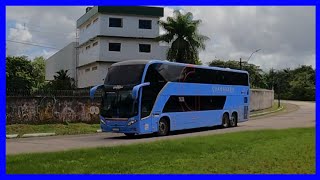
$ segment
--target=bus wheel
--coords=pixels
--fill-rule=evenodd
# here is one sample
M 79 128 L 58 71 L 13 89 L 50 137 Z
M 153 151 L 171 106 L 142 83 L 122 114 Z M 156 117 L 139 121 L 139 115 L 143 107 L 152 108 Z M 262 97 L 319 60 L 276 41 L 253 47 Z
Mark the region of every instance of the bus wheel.
M 229 115 L 226 113 L 223 114 L 222 122 L 222 126 L 223 128 L 227 128 L 231 126 L 230 125 Z
M 230 120 L 230 126 L 232 127 L 236 127 L 237 125 L 237 114 L 235 113 L 233 113 Z
M 169 123 L 167 119 L 161 118 L 159 122 L 158 133 L 159 136 L 165 136 L 169 134 Z
M 133 133 L 124 133 L 126 136 L 131 138 L 135 136 L 135 134 Z

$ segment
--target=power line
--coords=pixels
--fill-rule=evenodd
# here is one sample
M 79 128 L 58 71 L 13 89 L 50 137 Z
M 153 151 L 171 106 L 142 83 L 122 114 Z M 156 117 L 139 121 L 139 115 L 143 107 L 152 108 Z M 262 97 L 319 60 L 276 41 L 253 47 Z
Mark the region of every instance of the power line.
M 71 33 L 67 33 L 57 32 L 50 31 L 52 32 L 48 31 L 42 31 L 34 29 L 29 29 L 31 28 L 24 29 L 13 27 L 9 27 L 10 29 L 14 29 L 28 31 L 26 30 L 30 31 L 44 33 L 56 34 L 65 35 L 69 35 L 67 36 L 71 35 Z
M 18 43 L 21 44 L 34 46 L 47 48 L 59 50 L 58 48 L 45 45 L 38 44 L 31 42 L 16 41 L 14 40 L 6 40 L 6 41 L 14 43 Z
M 41 30 L 45 29 L 44 31 L 40 31 L 42 32 L 53 33 L 66 34 L 70 34 L 65 31 L 66 32 L 58 32 L 50 31 L 51 29 L 52 31 L 52 28 L 47 27 L 43 26 L 35 25 L 21 21 L 19 21 L 15 20 L 16 24 L 20 24 L 25 28 L 31 29 L 29 28 L 31 27 L 35 27 L 36 28 L 30 28 L 32 29 L 35 31 L 39 31 L 38 28 L 43 29 Z M 47 30 L 49 29 L 50 29 L 48 32 Z M 11 28 L 13 28 L 12 26 Z

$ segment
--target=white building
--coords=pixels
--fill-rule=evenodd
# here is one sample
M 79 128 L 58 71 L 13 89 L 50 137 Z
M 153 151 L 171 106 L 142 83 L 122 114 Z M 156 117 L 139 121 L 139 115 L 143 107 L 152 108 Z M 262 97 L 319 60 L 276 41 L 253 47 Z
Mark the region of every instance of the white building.
M 161 46 L 155 39 L 155 37 L 159 36 L 159 24 L 158 24 L 160 17 L 163 17 L 164 8 L 156 7 L 128 6 L 97 6 L 87 8 L 85 14 L 77 20 L 77 27 L 79 34 L 79 44 L 77 49 L 78 57 L 73 60 L 77 69 L 74 75 L 78 88 L 82 88 L 102 84 L 109 68 L 112 63 L 126 60 L 139 59 L 158 59 L 162 60 L 166 59 L 167 46 Z
M 75 78 L 76 70 L 76 60 L 77 56 L 76 51 L 78 44 L 77 42 L 72 42 L 46 60 L 45 71 L 45 79 L 50 81 L 54 79 L 53 75 L 56 75 L 56 72 L 62 69 L 64 70 L 68 70 L 68 75 L 73 78 Z

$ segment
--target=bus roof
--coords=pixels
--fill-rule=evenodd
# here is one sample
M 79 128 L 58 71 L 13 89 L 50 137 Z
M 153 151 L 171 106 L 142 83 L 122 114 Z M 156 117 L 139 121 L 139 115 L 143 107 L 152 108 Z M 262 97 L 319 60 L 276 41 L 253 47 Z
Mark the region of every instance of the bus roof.
M 188 64 L 182 63 L 172 62 L 165 60 L 127 60 L 112 64 L 112 66 L 129 65 L 140 64 L 145 65 L 149 63 L 149 64 L 160 63 L 165 64 L 169 64 L 183 66 L 196 67 L 206 69 L 218 70 L 222 71 L 226 71 L 235 72 L 244 73 L 248 74 L 248 72 L 243 70 L 232 69 L 228 68 L 215 67 L 211 66 L 198 65 L 192 64 Z

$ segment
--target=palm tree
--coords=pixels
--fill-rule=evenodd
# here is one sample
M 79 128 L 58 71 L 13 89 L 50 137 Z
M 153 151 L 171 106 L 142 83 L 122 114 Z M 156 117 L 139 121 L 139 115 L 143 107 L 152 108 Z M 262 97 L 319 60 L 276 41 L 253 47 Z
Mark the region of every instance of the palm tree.
M 54 75 L 54 79 L 51 83 L 52 85 L 52 89 L 59 90 L 71 90 L 75 88 L 74 79 L 68 76 L 68 70 L 60 70 L 55 73 L 58 75 Z
M 171 47 L 169 49 L 167 53 L 167 59 L 171 61 L 195 64 L 198 59 L 199 50 L 205 50 L 205 46 L 204 42 L 209 39 L 209 38 L 198 33 L 198 28 L 202 20 L 193 20 L 193 15 L 189 12 L 183 15 L 180 11 L 176 10 L 173 17 L 168 17 L 166 22 L 161 20 L 159 23 L 164 29 L 166 33 L 157 37 L 157 40 L 164 42 L 171 43 Z

